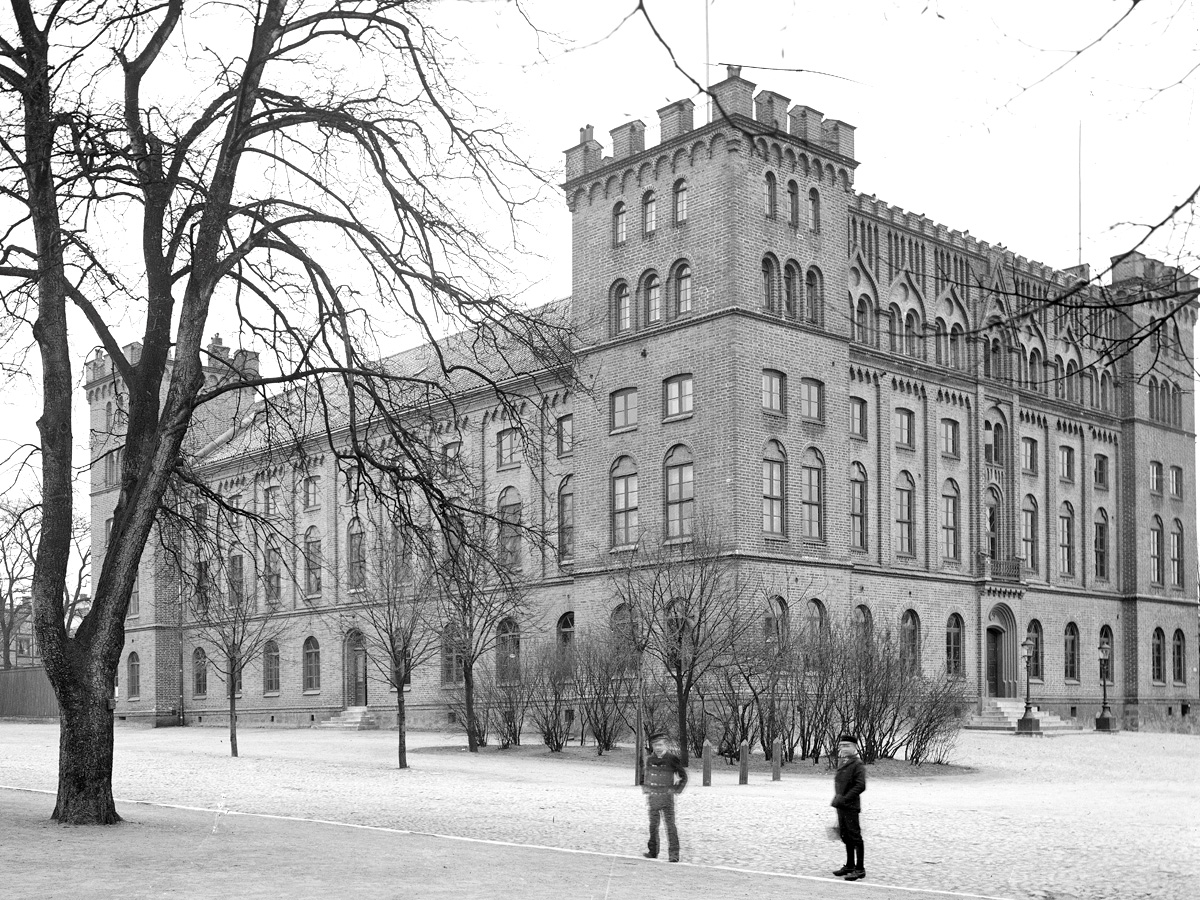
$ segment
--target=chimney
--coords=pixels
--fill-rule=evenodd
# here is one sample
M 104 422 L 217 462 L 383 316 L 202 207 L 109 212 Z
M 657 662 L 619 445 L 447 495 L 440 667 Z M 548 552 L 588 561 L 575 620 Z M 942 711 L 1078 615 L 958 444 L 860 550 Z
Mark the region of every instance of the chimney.
M 741 66 L 727 66 L 727 79 L 709 88 L 713 97 L 714 121 L 723 114 L 726 118 L 736 115 L 752 117 L 753 95 L 755 84 L 741 78 Z
M 1110 259 L 1110 263 L 1112 270 L 1111 280 L 1114 285 L 1123 282 L 1133 279 L 1140 279 L 1145 277 L 1145 268 L 1147 260 L 1145 256 L 1139 252 L 1135 251 L 1123 256 L 1115 256 Z
M 225 346 L 219 334 L 214 334 L 207 349 L 211 359 L 229 360 L 230 354 L 229 348 Z
M 238 349 L 233 356 L 233 365 L 235 369 L 243 379 L 256 378 L 259 374 L 259 354 L 255 352 Z
M 593 138 L 593 126 L 590 124 L 580 129 L 580 144 L 566 150 L 565 178 L 568 182 L 580 177 L 598 168 L 601 162 L 601 145 Z
M 664 144 L 678 136 L 690 132 L 693 128 L 693 117 L 694 103 L 687 98 L 668 105 L 658 110 L 660 121 L 660 143 Z
M 854 159 L 854 127 L 839 120 L 829 120 L 823 123 L 824 144 L 846 158 Z
M 788 108 L 790 104 L 790 99 L 773 91 L 762 90 L 755 99 L 755 117 L 757 121 L 775 130 L 787 131 Z
M 793 136 L 815 145 L 820 144 L 823 136 L 822 132 L 823 114 L 815 109 L 798 104 L 789 112 L 790 132 Z
M 646 125 L 640 120 L 635 120 L 610 130 L 613 147 L 613 159 L 621 159 L 642 152 L 645 148 L 644 134 Z

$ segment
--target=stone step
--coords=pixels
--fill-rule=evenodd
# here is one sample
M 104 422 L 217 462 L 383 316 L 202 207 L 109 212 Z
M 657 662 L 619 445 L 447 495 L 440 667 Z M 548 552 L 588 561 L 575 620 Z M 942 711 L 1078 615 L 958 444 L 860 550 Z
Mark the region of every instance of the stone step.
M 319 727 L 324 728 L 343 730 L 379 730 L 380 726 L 374 716 L 366 707 L 351 707 L 338 713 L 321 723 Z
M 963 728 L 974 730 L 1005 731 L 1015 732 L 1017 728 L 1017 720 L 1023 716 L 1025 707 L 1024 701 L 1016 698 L 986 698 L 980 713 L 970 716 Z M 1037 706 L 1031 706 L 1031 715 L 1039 720 L 1039 727 L 1042 732 L 1072 732 L 1082 728 L 1072 720 L 1065 720 L 1051 713 L 1041 711 Z

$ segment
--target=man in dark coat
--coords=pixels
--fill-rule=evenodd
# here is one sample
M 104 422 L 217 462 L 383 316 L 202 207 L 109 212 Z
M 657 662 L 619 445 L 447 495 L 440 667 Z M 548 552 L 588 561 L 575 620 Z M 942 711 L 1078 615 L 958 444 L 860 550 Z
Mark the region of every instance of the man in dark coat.
M 865 766 L 859 757 L 856 739 L 852 735 L 844 734 L 838 740 L 838 767 L 835 777 L 835 796 L 831 804 L 837 810 L 839 832 L 846 849 L 846 864 L 832 873 L 849 881 L 855 881 L 865 878 L 864 859 L 864 849 L 859 820 L 861 808 L 860 795 L 866 788 L 866 777 Z
M 649 833 L 648 850 L 644 855 L 648 858 L 657 858 L 659 851 L 659 820 L 665 818 L 670 862 L 678 862 L 680 850 L 675 818 L 675 795 L 682 792 L 687 782 L 688 775 L 677 756 L 667 751 L 667 734 L 660 732 L 651 735 L 650 740 L 653 753 L 647 758 L 643 784 L 643 790 L 647 797 L 649 816 Z

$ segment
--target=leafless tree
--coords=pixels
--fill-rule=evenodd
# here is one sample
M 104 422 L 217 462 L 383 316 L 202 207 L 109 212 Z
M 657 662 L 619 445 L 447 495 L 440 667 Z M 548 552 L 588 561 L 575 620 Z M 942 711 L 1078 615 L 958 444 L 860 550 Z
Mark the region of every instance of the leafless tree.
M 367 473 L 393 471 L 424 497 L 434 519 L 451 506 L 425 468 L 405 464 L 422 437 L 401 414 L 419 399 L 449 399 L 464 389 L 493 389 L 535 371 L 560 374 L 568 363 L 565 328 L 517 308 L 503 287 L 513 269 L 462 209 L 480 197 L 516 225 L 529 192 L 543 183 L 509 147 L 501 124 L 457 90 L 442 60 L 443 38 L 424 21 L 424 7 L 400 0 L 232 1 L 219 8 L 164 4 L 13 1 L 11 18 L 0 22 L 0 297 L 10 321 L 29 324 L 5 332 L 14 359 L 30 335 L 36 344 L 41 378 L 39 426 L 43 519 L 32 584 L 38 641 L 62 711 L 56 820 L 79 824 L 118 822 L 112 798 L 112 694 L 134 574 L 169 489 L 181 476 L 191 429 L 202 407 L 222 431 L 237 413 L 234 399 L 290 385 L 309 403 L 305 434 L 331 437 L 349 424 L 349 437 L 331 449 Z M 73 523 L 75 353 L 99 345 L 128 396 L 118 499 L 90 610 L 73 637 L 64 626 L 63 598 Z M 269 355 L 260 373 L 204 346 L 205 333 L 217 319 L 234 325 L 242 342 Z M 383 362 L 382 342 L 396 336 L 432 343 L 422 368 L 400 368 Z M 127 359 L 116 333 L 123 321 L 140 330 L 138 353 Z M 456 354 L 443 353 L 442 334 L 469 329 Z M 525 351 L 500 354 L 504 343 Z
M 618 739 L 629 728 L 625 723 L 627 711 L 636 701 L 636 656 L 624 638 L 608 627 L 577 635 L 574 648 L 577 681 L 581 714 L 595 741 L 598 755 L 613 750 Z
M 573 647 L 553 640 L 540 642 L 532 648 L 532 653 L 524 654 L 522 678 L 531 686 L 527 711 L 544 744 L 553 752 L 560 752 L 569 738 L 572 724 L 567 717 L 567 709 L 573 709 L 576 702 L 576 661 Z

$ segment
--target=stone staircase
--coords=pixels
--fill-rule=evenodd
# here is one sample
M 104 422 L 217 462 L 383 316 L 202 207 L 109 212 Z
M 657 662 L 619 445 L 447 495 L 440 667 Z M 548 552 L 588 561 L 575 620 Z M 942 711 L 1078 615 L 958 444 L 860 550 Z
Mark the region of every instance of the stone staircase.
M 990 697 L 984 699 L 981 714 L 970 716 L 963 728 L 974 730 L 1016 732 L 1018 719 L 1024 714 L 1024 700 L 1017 698 L 998 698 Z M 1035 704 L 1032 708 L 1032 715 L 1039 720 L 1040 730 L 1049 734 L 1080 731 L 1081 727 L 1073 720 L 1061 718 L 1051 713 L 1040 711 Z
M 327 728 L 358 731 L 365 730 L 378 730 L 380 727 L 378 722 L 366 706 L 361 707 L 349 707 L 333 716 L 329 719 L 320 723 L 320 728 Z

